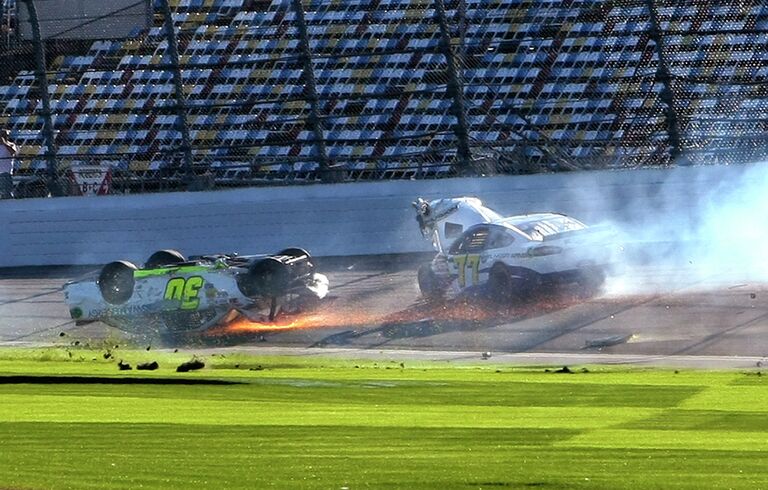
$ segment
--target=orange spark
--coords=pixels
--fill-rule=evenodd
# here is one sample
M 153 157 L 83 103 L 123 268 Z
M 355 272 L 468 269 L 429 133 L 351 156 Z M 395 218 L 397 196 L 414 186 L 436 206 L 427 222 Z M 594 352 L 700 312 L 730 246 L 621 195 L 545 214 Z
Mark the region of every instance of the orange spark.
M 208 335 L 220 335 L 250 333 L 270 332 L 290 330 L 332 328 L 370 325 L 379 322 L 381 318 L 368 313 L 349 310 L 338 310 L 334 311 L 317 311 L 308 313 L 285 315 L 277 318 L 271 322 L 256 322 L 243 318 L 238 319 L 226 326 L 208 331 Z
M 439 323 L 444 322 L 465 322 L 477 324 L 487 322 L 512 322 L 527 317 L 565 308 L 581 301 L 567 294 L 514 305 L 500 305 L 490 301 L 477 298 L 466 299 L 436 303 L 417 303 L 405 309 L 387 314 L 356 310 L 354 305 L 336 305 L 306 313 L 286 314 L 272 321 L 257 322 L 241 317 L 229 324 L 206 332 L 206 336 L 236 335 L 310 329 L 357 328 L 367 329 L 384 325 L 410 324 L 426 320 Z

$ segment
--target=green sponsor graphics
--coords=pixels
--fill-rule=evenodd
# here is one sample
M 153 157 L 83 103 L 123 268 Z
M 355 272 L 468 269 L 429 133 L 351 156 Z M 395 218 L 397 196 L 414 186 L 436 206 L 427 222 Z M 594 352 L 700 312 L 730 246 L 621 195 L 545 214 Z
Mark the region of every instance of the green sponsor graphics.
M 134 271 L 134 278 L 142 278 L 167 275 L 172 274 L 184 274 L 201 273 L 209 271 L 212 267 L 195 265 L 196 266 L 190 266 L 172 267 L 152 269 Z

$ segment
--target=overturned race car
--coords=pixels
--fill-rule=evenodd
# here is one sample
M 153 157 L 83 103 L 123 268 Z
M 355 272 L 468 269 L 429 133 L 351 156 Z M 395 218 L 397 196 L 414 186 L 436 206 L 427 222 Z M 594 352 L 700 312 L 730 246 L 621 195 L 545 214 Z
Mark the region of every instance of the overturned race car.
M 71 316 L 78 324 L 100 321 L 125 331 L 148 334 L 157 333 L 166 340 L 175 339 L 182 335 L 205 330 L 214 326 L 223 326 L 243 317 L 254 322 L 270 322 L 283 312 L 291 312 L 316 302 L 326 296 L 328 291 L 328 280 L 326 276 L 315 272 L 315 265 L 309 253 L 299 248 L 289 248 L 272 255 L 252 255 L 220 254 L 185 257 L 176 250 L 162 250 L 152 254 L 141 269 L 128 261 L 117 261 L 106 264 L 95 274 L 64 284 L 64 294 Z
M 471 291 L 481 292 L 497 302 L 507 303 L 527 299 L 547 285 L 576 283 L 582 295 L 592 295 L 599 292 L 612 265 L 614 255 L 620 248 L 611 230 L 603 227 L 590 227 L 575 218 L 557 213 L 536 213 L 504 217 L 492 209 L 485 207 L 479 199 L 470 197 L 459 197 L 427 201 L 420 198 L 413 203 L 422 235 L 431 241 L 437 253 L 430 263 L 422 265 L 418 272 L 418 283 L 424 298 L 431 300 L 454 296 Z

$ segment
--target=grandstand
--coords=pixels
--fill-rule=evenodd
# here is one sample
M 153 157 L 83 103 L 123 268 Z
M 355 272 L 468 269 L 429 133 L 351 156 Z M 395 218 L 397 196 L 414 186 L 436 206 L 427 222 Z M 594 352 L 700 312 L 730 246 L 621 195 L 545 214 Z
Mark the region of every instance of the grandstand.
M 47 68 L 57 167 L 61 173 L 74 166 L 100 164 L 115 169 L 114 192 L 162 190 L 178 185 L 187 171 L 208 175 L 219 185 L 314 182 L 331 175 L 344 180 L 441 177 L 462 173 L 530 173 L 562 170 L 750 162 L 764 159 L 768 77 L 768 6 L 754 0 L 735 2 L 720 0 L 445 0 L 444 4 L 429 0 L 173 0 L 170 5 L 179 60 L 169 53 L 163 1 L 155 0 L 154 26 L 129 39 L 107 39 L 73 44 L 71 53 L 48 56 Z M 0 89 L 0 126 L 8 128 L 23 150 L 21 176 L 46 172 L 43 111 L 34 74 L 26 59 Z M 16 59 L 24 46 L 7 46 L 3 60 Z M 172 70 L 178 65 L 183 94 L 177 94 Z M 12 15 L 14 0 L 3 0 L 3 16 Z M 184 133 L 189 135 L 190 149 L 185 154 Z

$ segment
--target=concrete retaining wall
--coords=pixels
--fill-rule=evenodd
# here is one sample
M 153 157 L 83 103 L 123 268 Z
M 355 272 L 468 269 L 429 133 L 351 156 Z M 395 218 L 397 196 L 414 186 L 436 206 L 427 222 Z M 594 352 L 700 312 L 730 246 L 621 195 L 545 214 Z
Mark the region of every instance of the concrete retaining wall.
M 743 186 L 758 167 L 737 167 L 717 166 L 666 170 L 600 171 L 546 175 L 467 178 L 430 181 L 407 181 L 240 189 L 223 191 L 0 201 L 0 266 L 99 264 L 120 258 L 140 263 L 157 249 L 174 248 L 188 254 L 235 252 L 245 254 L 274 252 L 289 246 L 300 246 L 319 256 L 383 254 L 427 251 L 431 249 L 419 234 L 410 204 L 416 197 L 433 198 L 474 194 L 503 214 L 550 210 L 568 213 L 588 223 L 610 221 L 635 227 L 651 226 L 660 219 L 682 228 L 693 226 L 700 210 L 721 195 Z

